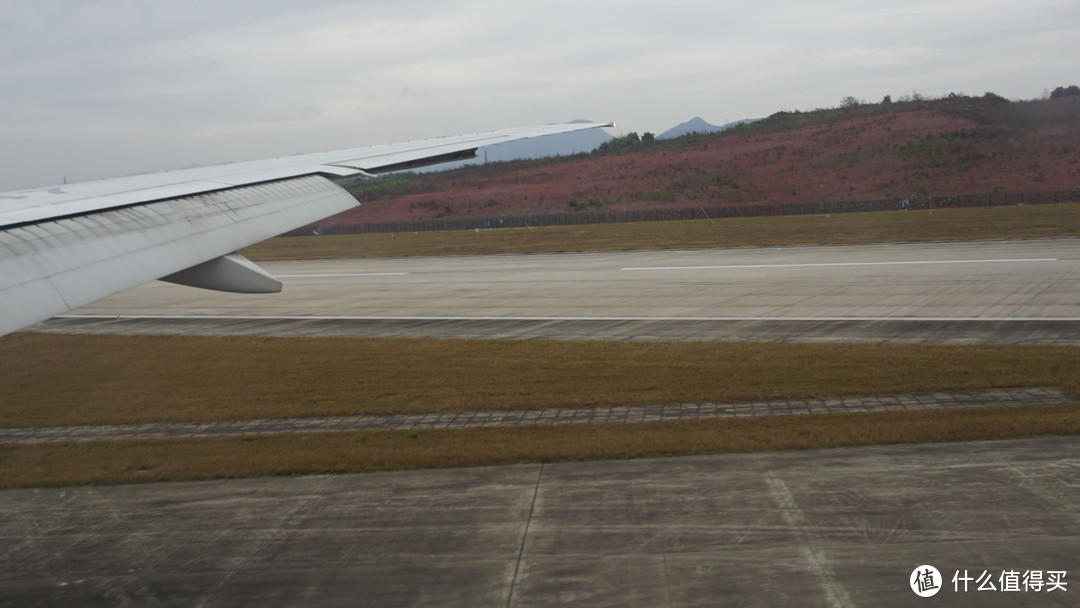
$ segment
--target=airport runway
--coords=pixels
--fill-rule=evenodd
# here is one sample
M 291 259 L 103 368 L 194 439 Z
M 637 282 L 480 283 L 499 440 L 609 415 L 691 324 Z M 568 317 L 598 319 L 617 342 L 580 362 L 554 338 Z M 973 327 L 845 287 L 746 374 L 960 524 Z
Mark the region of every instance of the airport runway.
M 523 465 L 425 471 L 7 491 L 0 493 L 0 606 L 255 606 L 261 607 L 342 606 L 546 607 L 865 606 L 1076 606 L 1080 581 L 1080 450 L 1074 437 L 601 462 Z M 913 571 L 926 563 L 944 575 L 936 598 L 920 600 L 908 586 Z M 1046 582 L 1062 571 L 1063 589 L 1030 586 L 1033 570 Z M 1017 572 L 1017 591 L 1002 591 L 1009 572 Z M 983 573 L 996 590 L 977 590 Z M 952 577 L 967 572 L 968 591 Z
M 856 341 L 973 343 L 1080 344 L 1080 239 L 963 242 L 498 256 L 277 262 L 262 265 L 285 282 L 284 293 L 264 296 L 225 294 L 158 283 L 144 285 L 35 327 L 39 331 L 85 332 L 361 336 L 411 336 L 548 339 Z

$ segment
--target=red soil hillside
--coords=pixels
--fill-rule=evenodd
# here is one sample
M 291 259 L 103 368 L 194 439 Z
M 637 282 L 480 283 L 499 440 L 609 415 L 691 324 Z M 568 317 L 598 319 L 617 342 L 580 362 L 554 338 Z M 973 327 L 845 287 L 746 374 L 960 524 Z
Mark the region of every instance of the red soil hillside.
M 1080 189 L 1080 97 L 1011 103 L 989 94 L 982 98 L 956 97 L 928 102 L 907 102 L 803 113 L 780 113 L 760 122 L 716 134 L 645 143 L 626 141 L 616 151 L 555 160 L 523 161 L 467 168 L 439 174 L 388 176 L 378 182 L 360 183 L 355 191 L 365 204 L 326 223 L 369 223 L 413 219 L 563 212 L 589 207 L 606 209 L 717 206 L 721 205 L 960 195 L 991 192 L 1023 192 Z

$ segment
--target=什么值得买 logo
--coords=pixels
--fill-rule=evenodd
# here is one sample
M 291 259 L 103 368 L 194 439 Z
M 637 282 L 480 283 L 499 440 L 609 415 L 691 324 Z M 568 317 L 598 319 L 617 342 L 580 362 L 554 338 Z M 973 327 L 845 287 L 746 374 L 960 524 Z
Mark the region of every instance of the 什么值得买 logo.
M 921 597 L 930 597 L 935 595 L 940 591 L 942 583 L 942 578 L 940 573 L 935 567 L 928 565 L 921 565 L 914 569 L 909 578 L 909 583 L 912 590 L 915 594 Z

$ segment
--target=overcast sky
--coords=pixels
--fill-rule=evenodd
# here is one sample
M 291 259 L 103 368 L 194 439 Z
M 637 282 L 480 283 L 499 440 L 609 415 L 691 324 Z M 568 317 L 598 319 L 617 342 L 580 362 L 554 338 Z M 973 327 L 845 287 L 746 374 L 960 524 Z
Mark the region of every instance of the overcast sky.
M 768 0 L 566 1 L 424 0 L 0 0 L 0 191 L 222 162 L 245 160 L 583 118 L 620 124 L 615 133 L 663 131 L 698 114 L 714 125 L 789 110 L 836 106 L 847 95 L 876 102 L 886 95 L 994 92 L 1013 99 L 1032 99 L 1057 86 L 1080 83 L 1076 49 L 1080 34 L 1080 4 L 1074 0 Z

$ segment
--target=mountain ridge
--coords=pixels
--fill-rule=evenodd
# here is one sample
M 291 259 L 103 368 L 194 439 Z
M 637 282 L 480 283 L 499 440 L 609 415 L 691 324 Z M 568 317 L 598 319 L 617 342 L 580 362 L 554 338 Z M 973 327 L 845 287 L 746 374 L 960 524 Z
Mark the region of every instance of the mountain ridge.
M 719 132 L 745 124 L 752 123 L 762 119 L 746 119 L 727 123 L 719 126 L 709 123 L 699 116 L 694 117 L 667 130 L 656 136 L 656 139 L 672 139 L 693 134 L 705 134 Z

